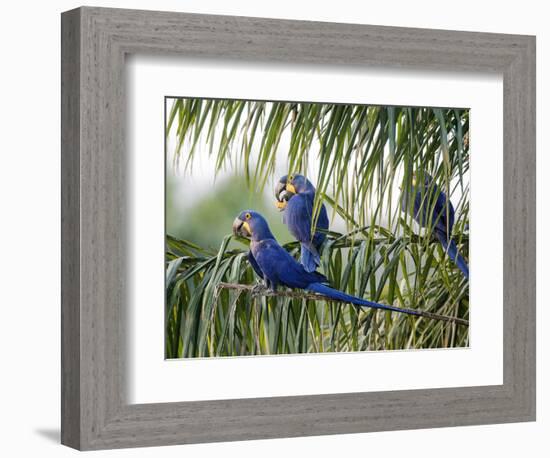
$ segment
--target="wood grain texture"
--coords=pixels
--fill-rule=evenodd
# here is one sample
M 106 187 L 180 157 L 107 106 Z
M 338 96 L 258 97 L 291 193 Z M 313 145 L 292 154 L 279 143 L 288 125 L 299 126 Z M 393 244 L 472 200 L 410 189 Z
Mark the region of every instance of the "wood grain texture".
M 62 289 L 61 294 L 62 318 L 61 335 L 61 408 L 62 412 L 61 423 L 61 442 L 76 448 L 80 447 L 80 316 L 80 286 L 79 271 L 80 267 L 79 234 L 80 223 L 79 200 L 80 190 L 79 186 L 80 176 L 79 158 L 80 144 L 80 22 L 80 15 L 78 11 L 70 11 L 63 17 L 61 33 L 61 116 L 62 120 L 61 141 L 61 236 L 62 240 L 61 247 L 62 266 L 61 275 Z
M 391 430 L 534 420 L 535 412 L 535 37 L 509 35 L 190 14 L 94 8 L 85 7 L 62 14 L 62 188 L 62 379 L 62 443 L 80 449 L 96 449 Z M 504 75 L 504 385 L 492 386 L 176 403 L 129 405 L 125 395 L 125 318 L 128 305 L 127 247 L 124 242 L 127 224 L 127 153 L 125 146 L 126 113 L 124 58 L 130 53 L 267 62 L 276 65 L 335 65 L 356 68 L 371 66 L 458 71 L 498 72 Z

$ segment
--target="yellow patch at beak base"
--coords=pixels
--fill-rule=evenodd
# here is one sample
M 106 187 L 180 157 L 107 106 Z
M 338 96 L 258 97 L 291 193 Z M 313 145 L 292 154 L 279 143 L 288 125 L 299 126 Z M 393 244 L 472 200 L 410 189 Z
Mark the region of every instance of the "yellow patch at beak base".
M 248 235 L 252 235 L 252 233 L 249 223 L 245 221 L 244 223 L 243 221 L 242 227 L 247 231 Z
M 291 183 L 287 183 L 286 186 L 286 191 L 288 191 L 294 194 L 296 194 L 296 190 L 294 186 Z
M 284 201 L 276 201 L 275 204 L 276 206 L 279 210 L 284 209 L 285 209 L 287 205 L 287 201 L 283 200 Z

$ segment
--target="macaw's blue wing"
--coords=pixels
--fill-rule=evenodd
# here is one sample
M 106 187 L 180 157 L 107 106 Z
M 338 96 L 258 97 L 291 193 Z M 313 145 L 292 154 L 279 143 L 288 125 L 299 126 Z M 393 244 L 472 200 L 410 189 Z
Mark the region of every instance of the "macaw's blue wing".
M 251 251 L 249 251 L 248 254 L 248 260 L 253 269 L 258 276 L 262 279 L 264 279 L 264 275 L 258 264 L 255 259 Z
M 285 221 L 292 235 L 300 242 L 306 244 L 312 244 L 313 241 L 311 228 L 313 207 L 312 198 L 302 194 L 295 194 L 288 202 L 288 204 L 285 210 Z
M 328 214 L 326 208 L 324 204 L 322 204 L 320 210 L 319 215 L 317 220 L 316 231 L 314 235 L 313 242 L 318 251 L 321 247 L 321 246 L 326 238 L 326 233 L 317 230 L 320 229 L 323 231 L 327 231 L 329 227 L 329 221 Z
M 269 239 L 260 242 L 253 245 L 254 255 L 269 284 L 273 287 L 279 285 L 306 290 L 318 293 L 333 299 L 347 302 L 358 306 L 405 313 L 411 315 L 419 315 L 419 312 L 409 310 L 405 311 L 401 309 L 387 305 L 381 304 L 346 294 L 327 285 L 327 279 L 321 274 L 317 272 L 308 272 L 285 250 L 274 240 L 274 239 Z
M 434 203 L 432 199 L 427 199 L 425 195 L 424 198 L 427 202 L 426 204 L 416 204 L 421 193 L 417 193 L 417 197 L 415 201 L 415 205 L 422 205 L 419 209 L 414 208 L 420 215 L 414 218 L 424 226 L 432 225 L 434 234 L 435 234 L 442 246 L 444 250 L 462 272 L 466 279 L 469 279 L 469 271 L 468 264 L 459 252 L 455 242 L 452 239 L 452 231 L 455 220 L 455 212 L 453 206 L 445 194 L 437 186 L 433 185 L 430 191 L 429 187 L 427 192 L 437 193 L 437 198 Z
M 325 233 L 317 231 L 312 235 L 312 221 L 314 198 L 313 194 L 306 193 L 293 196 L 289 201 L 285 212 L 284 221 L 287 225 L 291 233 L 301 244 L 301 263 L 307 272 L 313 272 L 320 264 L 320 257 L 319 250 L 326 237 Z M 327 230 L 329 223 L 326 209 L 323 204 L 317 219 L 316 229 Z
M 304 289 L 312 283 L 323 283 L 327 281 L 325 276 L 317 272 L 308 272 L 283 248 L 273 239 L 266 239 L 252 245 L 253 255 L 265 277 L 271 284 L 274 287 L 282 285 L 292 288 L 297 288 Z
M 415 193 L 413 202 L 409 202 L 409 193 L 404 193 L 402 200 L 402 209 L 406 212 L 412 212 L 414 218 L 421 227 L 427 227 L 431 228 L 446 252 L 459 268 L 467 279 L 469 279 L 469 273 L 468 264 L 458 251 L 456 244 L 451 238 L 455 219 L 455 210 L 445 194 L 436 186 L 434 182 L 428 180 L 427 185 Z
M 435 224 L 435 229 L 445 233 L 449 236 L 452 232 L 452 229 L 454 225 L 455 213 L 453 206 L 448 200 L 444 193 L 436 188 L 435 192 L 438 192 L 437 198 L 433 206 L 433 220 Z M 432 205 L 431 201 L 428 205 Z
M 279 245 L 275 239 L 271 238 L 251 243 L 252 255 L 264 275 L 264 279 L 270 288 L 275 288 L 280 285 L 292 288 L 306 290 L 322 294 L 326 297 L 350 303 L 359 306 L 406 313 L 412 315 L 418 315 L 419 313 L 415 311 L 406 311 L 387 305 L 377 303 L 349 295 L 341 291 L 332 288 L 326 284 L 327 280 L 325 276 L 317 272 L 307 272 L 302 265 L 297 262 L 286 250 Z
M 418 190 L 415 194 L 413 207 L 412 209 L 414 218 L 421 227 L 432 227 L 432 229 L 442 231 L 449 235 L 454 225 L 455 213 L 453 206 L 448 200 L 445 194 L 434 184 L 424 187 L 422 191 Z M 405 197 L 402 207 L 404 211 L 409 211 L 408 204 L 408 196 Z

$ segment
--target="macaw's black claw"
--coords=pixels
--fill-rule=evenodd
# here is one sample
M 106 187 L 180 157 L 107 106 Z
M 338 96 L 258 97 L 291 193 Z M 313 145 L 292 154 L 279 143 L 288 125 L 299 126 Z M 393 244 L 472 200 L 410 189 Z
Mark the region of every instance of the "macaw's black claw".
M 269 288 L 263 283 L 258 283 L 252 288 L 251 292 L 252 296 L 259 296 L 263 294 L 269 290 Z

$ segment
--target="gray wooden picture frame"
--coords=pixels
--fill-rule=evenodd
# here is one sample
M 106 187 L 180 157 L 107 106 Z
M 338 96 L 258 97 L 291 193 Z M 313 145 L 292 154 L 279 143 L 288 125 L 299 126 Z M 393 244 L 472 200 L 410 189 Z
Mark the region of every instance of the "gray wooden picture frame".
M 526 36 L 281 20 L 83 7 L 62 14 L 62 415 L 61 443 L 81 450 L 347 433 L 527 421 L 535 418 L 535 37 Z M 126 273 L 126 227 L 125 70 L 125 55 L 137 53 L 265 61 L 283 63 L 397 67 L 434 70 L 502 73 L 504 84 L 504 306 L 503 385 L 227 400 L 133 405 L 126 401 L 125 341 Z

